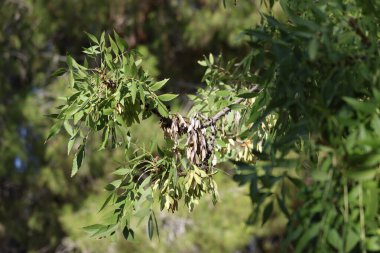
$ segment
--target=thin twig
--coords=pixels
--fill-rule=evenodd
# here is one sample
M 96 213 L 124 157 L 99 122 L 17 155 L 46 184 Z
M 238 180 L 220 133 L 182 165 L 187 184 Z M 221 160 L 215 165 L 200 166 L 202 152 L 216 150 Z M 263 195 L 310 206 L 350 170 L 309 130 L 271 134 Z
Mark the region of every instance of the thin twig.
M 214 115 L 211 119 L 207 120 L 202 126 L 202 128 L 206 128 L 208 127 L 230 112 L 232 110 L 231 107 L 226 107 Z M 171 125 L 172 119 L 168 117 L 164 117 L 159 113 L 157 109 L 154 108 L 150 111 L 154 114 L 158 117 L 159 117 L 161 121 L 165 126 L 165 127 L 169 127 Z M 259 86 L 258 85 L 254 85 L 251 89 L 248 90 L 248 92 L 254 92 L 259 90 Z M 230 105 L 235 105 L 239 104 L 247 98 L 239 98 L 232 104 Z M 187 129 L 184 130 L 187 131 Z
M 218 120 L 222 117 L 227 114 L 232 110 L 231 107 L 226 107 L 220 111 L 216 114 L 204 124 L 203 123 L 203 128 L 206 128 Z M 258 85 L 254 85 L 248 92 L 253 92 L 258 91 L 259 88 Z M 240 98 L 236 100 L 232 105 L 240 104 L 241 102 L 245 100 L 245 98 Z

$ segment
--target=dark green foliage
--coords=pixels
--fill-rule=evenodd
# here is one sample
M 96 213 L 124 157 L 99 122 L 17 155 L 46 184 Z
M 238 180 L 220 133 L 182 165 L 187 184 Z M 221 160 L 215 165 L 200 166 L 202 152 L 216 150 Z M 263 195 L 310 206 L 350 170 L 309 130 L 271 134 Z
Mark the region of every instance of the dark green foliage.
M 245 175 L 250 178 L 252 200 L 258 205 L 262 205 L 264 198 L 277 199 L 280 208 L 289 219 L 287 236 L 283 243 L 284 250 L 294 248 L 294 252 L 355 252 L 376 251 L 380 250 L 380 244 L 368 244 L 378 238 L 379 218 L 379 145 L 380 137 L 377 125 L 379 118 L 379 96 L 380 82 L 378 74 L 379 60 L 379 24 L 377 15 L 362 5 L 361 1 L 322 1 L 318 3 L 308 4 L 295 1 L 282 1 L 281 3 L 289 22 L 283 23 L 270 16 L 265 16 L 265 25 L 259 28 L 245 31 L 254 49 L 244 61 L 251 61 L 260 85 L 264 91 L 255 99 L 259 105 L 249 112 L 250 116 L 244 124 L 252 124 L 249 130 L 243 134 L 244 138 L 252 138 L 257 141 L 257 133 L 263 123 L 270 129 L 262 151 L 253 151 L 260 156 L 268 158 L 268 162 L 257 162 L 253 174 L 265 173 L 257 183 L 258 176 Z M 297 184 L 298 191 L 296 199 L 286 185 L 287 170 L 296 167 L 299 175 L 305 182 L 304 186 Z M 281 180 L 267 184 L 263 178 L 281 173 Z M 263 222 L 270 211 L 268 204 L 264 209 Z M 266 120 L 271 114 L 275 119 L 275 125 Z M 296 163 L 288 163 L 291 157 L 296 159 Z M 295 202 L 287 207 L 286 200 Z M 243 176 L 239 181 L 246 181 Z
M 90 155 L 104 143 L 111 147 L 112 131 L 109 131 L 110 140 L 108 144 L 100 140 L 89 141 L 84 149 L 86 157 L 83 161 L 79 175 L 72 179 L 68 168 L 72 167 L 73 152 L 78 150 L 80 142 L 74 134 L 65 145 L 65 133 L 61 132 L 59 136 L 49 141 L 48 145 L 43 144 L 53 122 L 44 115 L 51 113 L 56 104 L 55 97 L 68 95 L 63 79 L 50 78 L 51 74 L 58 68 L 65 65 L 66 54 L 70 52 L 82 64 L 81 51 L 92 42 L 84 34 L 84 30 L 100 36 L 104 29 L 112 34 L 114 28 L 123 36 L 123 41 L 128 41 L 131 48 L 138 47 L 144 54 L 142 65 L 146 65 L 153 77 L 165 72 L 173 73 L 169 90 L 194 90 L 194 82 L 201 73 L 194 63 L 209 48 L 223 48 L 226 53 L 234 53 L 238 49 L 232 49 L 231 42 L 236 40 L 228 30 L 238 34 L 244 22 L 237 22 L 224 31 L 223 36 L 216 36 L 221 29 L 219 24 L 226 22 L 221 2 L 216 12 L 213 8 L 218 1 L 207 1 L 193 9 L 186 4 L 178 6 L 175 1 L 161 5 L 153 1 L 60 1 L 19 1 L 5 0 L 0 2 L 0 168 L 0 252 L 53 251 L 66 247 L 67 237 L 73 237 L 78 228 L 71 230 L 65 224 L 78 223 L 78 219 L 62 222 L 63 217 L 72 209 L 74 214 L 84 209 L 84 200 L 92 196 L 98 196 L 104 187 L 97 187 L 109 180 L 105 176 L 115 164 L 109 151 L 104 151 L 95 156 Z M 211 13 L 218 15 L 212 33 L 207 32 L 203 13 Z M 196 34 L 207 34 L 208 38 L 201 41 L 196 39 L 190 43 L 191 34 L 200 27 L 201 22 L 204 31 Z M 150 126 L 133 136 L 140 141 L 150 139 Z M 72 133 L 67 123 L 59 122 L 56 127 Z M 249 4 L 239 10 L 247 12 Z M 74 250 L 80 250 L 76 240 Z M 72 156 L 64 156 L 70 149 Z M 62 68 L 54 74 L 62 74 Z M 175 49 L 177 54 L 168 54 Z M 194 13 L 199 13 L 198 17 L 194 19 Z M 151 119 L 150 124 L 158 125 Z M 190 65 L 194 71 L 188 71 Z

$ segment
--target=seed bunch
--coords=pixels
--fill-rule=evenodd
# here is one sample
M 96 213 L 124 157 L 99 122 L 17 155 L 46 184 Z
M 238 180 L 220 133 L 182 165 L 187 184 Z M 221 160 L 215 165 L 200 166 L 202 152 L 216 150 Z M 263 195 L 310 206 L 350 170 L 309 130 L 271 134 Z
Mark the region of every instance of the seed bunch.
M 210 159 L 214 152 L 215 132 L 215 123 L 205 125 L 205 122 L 209 122 L 210 120 L 201 114 L 197 114 L 189 119 L 184 119 L 179 113 L 171 116 L 171 124 L 164 125 L 162 124 L 166 137 L 170 138 L 174 143 L 173 150 L 179 158 L 180 156 L 178 148 L 180 137 L 185 134 L 187 135 L 186 148 L 186 157 L 191 163 L 203 169 L 208 172 L 211 167 L 215 166 L 216 160 L 210 163 Z

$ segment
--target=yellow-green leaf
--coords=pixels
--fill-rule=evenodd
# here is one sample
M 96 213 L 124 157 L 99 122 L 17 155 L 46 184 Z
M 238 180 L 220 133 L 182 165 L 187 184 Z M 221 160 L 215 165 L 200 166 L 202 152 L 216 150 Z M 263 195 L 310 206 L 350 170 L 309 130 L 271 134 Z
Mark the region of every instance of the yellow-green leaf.
M 157 97 L 162 101 L 167 102 L 165 101 L 170 101 L 177 97 L 179 95 L 175 94 L 164 94 Z
M 162 80 L 156 83 L 149 88 L 153 91 L 156 91 L 160 89 L 166 84 L 169 79 L 166 79 Z

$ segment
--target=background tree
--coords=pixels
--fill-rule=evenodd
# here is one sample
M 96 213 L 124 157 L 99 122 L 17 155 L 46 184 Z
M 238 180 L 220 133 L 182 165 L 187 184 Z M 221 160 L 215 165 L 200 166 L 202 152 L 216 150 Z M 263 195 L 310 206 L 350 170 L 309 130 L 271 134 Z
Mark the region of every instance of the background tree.
M 66 136 L 60 136 L 50 140 L 48 145 L 43 145 L 52 123 L 45 115 L 62 101 L 56 101 L 56 96 L 64 96 L 70 93 L 64 81 L 49 78 L 58 67 L 65 65 L 65 57 L 68 52 L 81 62 L 81 51 L 90 44 L 84 30 L 99 36 L 103 30 L 117 30 L 129 44 L 143 54 L 143 64 L 152 76 L 159 76 L 167 70 L 171 77 L 167 90 L 195 90 L 202 74 L 202 68 L 195 63 L 205 52 L 222 50 L 226 54 L 244 51 L 244 46 L 238 36 L 243 28 L 257 19 L 258 15 L 254 10 L 248 19 L 239 20 L 239 13 L 248 13 L 253 5 L 249 3 L 225 10 L 220 1 L 195 1 L 191 2 L 163 1 L 158 5 L 155 0 L 138 3 L 134 1 L 13 1 L 7 0 L 0 3 L 0 56 L 0 130 L 0 252 L 24 252 L 28 251 L 47 252 L 84 251 L 103 252 L 110 249 L 123 252 L 127 249 L 144 252 L 156 249 L 156 243 L 145 239 L 145 226 L 140 228 L 139 239 L 145 241 L 146 248 L 136 249 L 136 244 L 120 241 L 114 243 L 92 239 L 80 228 L 98 221 L 97 210 L 105 197 L 103 187 L 110 179 L 110 173 L 116 166 L 117 154 L 113 153 L 114 159 L 108 159 L 111 155 L 105 151 L 95 156 L 88 156 L 80 173 L 72 180 L 69 169 L 72 165 L 72 157 L 67 157 Z M 221 175 L 218 180 L 223 181 L 227 188 L 223 198 L 229 204 L 217 207 L 217 216 L 208 211 L 210 207 L 205 203 L 190 217 L 184 209 L 175 216 L 163 213 L 158 219 L 167 228 L 161 232 L 161 251 L 168 252 L 169 248 L 175 253 L 191 247 L 200 251 L 221 251 L 242 248 L 251 240 L 250 230 L 240 230 L 248 213 L 247 209 L 235 209 L 231 199 L 243 206 L 248 206 L 248 199 L 225 177 Z M 154 125 L 159 131 L 159 124 L 153 118 L 135 130 L 135 138 L 147 144 L 158 135 L 149 132 Z M 206 14 L 213 19 L 213 32 L 208 32 L 204 18 Z M 220 222 L 225 214 L 233 215 L 234 219 Z M 190 44 L 191 34 L 199 36 L 204 41 L 195 40 Z M 172 242 L 176 236 L 180 237 L 188 243 Z M 148 35 L 143 41 L 138 34 L 138 30 Z M 220 226 L 231 228 L 228 233 L 221 232 Z M 227 20 L 236 20 L 228 26 L 229 33 L 226 28 Z M 200 220 L 210 220 L 210 224 L 203 224 Z M 168 54 L 175 47 L 177 53 Z M 202 243 L 197 239 L 202 234 Z

